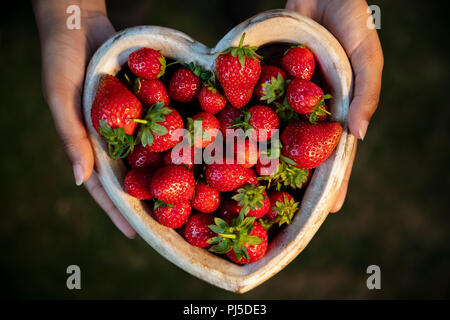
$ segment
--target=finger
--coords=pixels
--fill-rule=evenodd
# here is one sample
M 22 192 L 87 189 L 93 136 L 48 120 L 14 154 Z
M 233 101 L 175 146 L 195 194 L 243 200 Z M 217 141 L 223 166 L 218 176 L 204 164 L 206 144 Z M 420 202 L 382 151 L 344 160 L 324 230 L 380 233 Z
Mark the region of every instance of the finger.
M 95 173 L 93 173 L 89 179 L 84 184 L 87 190 L 100 206 L 108 215 L 117 228 L 128 238 L 133 239 L 136 237 L 136 233 L 132 226 L 128 222 L 122 215 L 109 198 Z
M 94 163 L 93 153 L 83 121 L 81 106 L 81 96 L 84 77 L 85 59 L 85 52 L 81 51 L 77 51 L 76 47 L 67 44 L 73 41 L 83 46 L 85 42 L 78 33 L 72 37 L 65 34 L 59 34 L 58 36 L 46 41 L 42 45 L 42 60 L 43 72 L 42 79 L 44 96 L 50 108 L 55 125 L 57 131 L 63 146 L 72 163 L 76 184 L 79 185 L 88 179 L 93 169 Z
M 334 203 L 330 212 L 334 213 L 339 211 L 342 207 L 346 197 L 349 181 L 351 174 L 352 169 L 355 158 L 357 146 L 355 143 L 352 153 L 349 164 L 346 170 L 344 178 L 338 195 Z
M 72 97 L 67 94 L 71 90 L 64 91 L 67 93 L 61 93 L 59 88 L 54 88 L 52 95 L 49 99 L 49 103 L 57 132 L 66 153 L 70 158 L 72 165 L 76 184 L 80 185 L 88 179 L 93 171 L 94 161 L 93 151 L 83 122 L 81 112 L 80 102 L 80 97 L 77 89 Z
M 351 54 L 350 57 L 355 77 L 354 82 L 354 96 L 349 109 L 348 121 L 350 132 L 358 139 L 364 139 L 371 118 L 378 106 L 381 84 L 383 64 L 384 62 L 380 43 L 377 35 L 374 30 L 365 38 Z
M 315 20 L 317 20 L 318 19 L 317 14 L 317 5 L 315 2 L 311 1 L 306 1 L 288 0 L 286 4 L 286 9 L 294 11 L 306 16 L 310 17 Z

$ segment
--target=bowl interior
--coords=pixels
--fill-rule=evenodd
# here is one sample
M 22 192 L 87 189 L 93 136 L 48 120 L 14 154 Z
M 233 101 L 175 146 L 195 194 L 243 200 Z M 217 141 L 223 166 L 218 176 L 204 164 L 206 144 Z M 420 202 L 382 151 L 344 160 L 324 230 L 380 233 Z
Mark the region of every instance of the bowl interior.
M 150 26 L 137 27 L 124 30 L 101 46 L 91 60 L 86 77 L 83 103 L 86 122 L 95 152 L 97 173 L 106 191 L 120 211 L 141 236 L 157 251 L 171 261 L 192 274 L 219 287 L 238 292 L 245 292 L 274 275 L 298 255 L 311 239 L 326 217 L 342 180 L 344 167 L 348 161 L 348 153 L 354 142 L 346 132 L 346 120 L 351 90 L 352 73 L 347 57 L 339 44 L 329 32 L 312 20 L 286 10 L 273 10 L 261 14 L 238 25 L 223 37 L 214 48 L 209 49 L 181 32 L 166 28 Z M 208 69 L 214 69 L 215 59 L 220 52 L 232 45 L 237 45 L 243 32 L 246 33 L 245 43 L 260 46 L 271 43 L 302 43 L 311 48 L 314 53 L 324 79 L 331 91 L 333 98 L 329 106 L 335 120 L 341 122 L 345 129 L 338 147 L 330 158 L 316 170 L 304 195 L 299 211 L 291 225 L 287 226 L 270 244 L 266 255 L 258 262 L 243 266 L 237 265 L 211 253 L 204 249 L 195 247 L 186 242 L 175 230 L 162 226 L 149 215 L 150 209 L 149 205 L 130 196 L 125 192 L 122 184 L 126 171 L 123 161 L 114 161 L 109 158 L 106 146 L 93 127 L 90 118 L 90 111 L 100 77 L 104 74 L 117 74 L 126 62 L 131 52 L 142 47 L 150 47 L 161 51 L 164 56 L 177 60 L 192 61 Z

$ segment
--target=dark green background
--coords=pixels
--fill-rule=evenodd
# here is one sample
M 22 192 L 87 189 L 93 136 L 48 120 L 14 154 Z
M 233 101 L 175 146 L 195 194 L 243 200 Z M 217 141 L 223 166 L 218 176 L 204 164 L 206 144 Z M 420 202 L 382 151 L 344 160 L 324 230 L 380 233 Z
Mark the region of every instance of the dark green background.
M 128 240 L 117 230 L 84 189 L 75 185 L 70 164 L 60 147 L 49 112 L 41 95 L 39 41 L 32 12 L 27 2 L 10 7 L 2 3 L 0 42 L 0 86 L 1 116 L 0 135 L 4 144 L 1 161 L 0 282 L 3 297 L 18 298 L 291 298 L 450 298 L 449 219 L 449 107 L 448 103 L 449 69 L 448 21 L 443 6 L 436 1 L 422 2 L 382 0 L 370 2 L 381 7 L 382 28 L 379 32 L 384 50 L 385 64 L 381 102 L 364 142 L 360 143 L 346 203 L 340 213 L 331 215 L 302 254 L 280 273 L 259 287 L 244 295 L 229 293 L 196 279 L 164 259 L 142 240 Z M 284 6 L 284 1 L 161 1 L 128 6 L 129 1 L 109 1 L 111 17 L 117 29 L 140 24 L 153 24 L 176 28 L 211 46 L 234 25 L 263 10 Z M 66 266 L 76 264 L 82 268 L 82 291 L 66 290 Z M 372 264 L 380 265 L 382 273 L 382 290 L 369 291 L 366 287 L 366 267 Z

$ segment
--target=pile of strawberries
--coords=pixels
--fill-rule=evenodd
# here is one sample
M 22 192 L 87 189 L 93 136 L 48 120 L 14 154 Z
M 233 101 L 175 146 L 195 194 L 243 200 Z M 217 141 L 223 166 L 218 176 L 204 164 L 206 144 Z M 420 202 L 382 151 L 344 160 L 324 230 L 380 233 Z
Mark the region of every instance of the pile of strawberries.
M 204 70 L 193 63 L 173 62 L 168 64 L 160 52 L 150 48 L 139 49 L 129 54 L 128 63 L 117 76 L 105 75 L 101 77 L 91 112 L 92 125 L 107 143 L 109 153 L 113 159 L 125 159 L 129 169 L 124 181 L 125 192 L 139 199 L 153 202 L 153 217 L 162 225 L 179 230 L 189 243 L 226 256 L 238 264 L 254 263 L 265 255 L 269 239 L 282 225 L 291 223 L 300 206 L 300 196 L 311 175 L 311 170 L 324 162 L 330 155 L 340 139 L 342 128 L 339 123 L 328 121 L 329 111 L 325 103 L 331 96 L 324 93 L 320 87 L 311 81 L 315 68 L 314 54 L 307 47 L 300 45 L 290 47 L 283 56 L 265 63 L 255 47 L 243 45 L 244 33 L 238 47 L 231 47 L 216 58 L 215 70 Z M 228 134 L 241 129 L 248 133 L 243 139 L 233 138 L 231 151 L 218 154 L 217 150 L 210 152 L 214 160 L 208 162 L 202 158 L 212 146 L 230 146 Z M 262 149 L 260 143 L 268 143 L 270 148 Z

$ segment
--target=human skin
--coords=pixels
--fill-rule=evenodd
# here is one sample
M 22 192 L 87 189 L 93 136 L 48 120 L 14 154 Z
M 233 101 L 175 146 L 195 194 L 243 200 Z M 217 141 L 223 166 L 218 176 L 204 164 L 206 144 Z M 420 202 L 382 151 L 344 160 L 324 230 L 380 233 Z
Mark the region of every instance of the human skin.
M 108 215 L 116 226 L 129 238 L 134 238 L 136 233 L 114 205 L 107 195 L 93 170 L 94 164 L 94 157 L 93 152 L 82 117 L 81 98 L 86 67 L 91 56 L 99 46 L 115 32 L 114 28 L 107 17 L 105 4 L 104 0 L 81 0 L 77 1 L 55 0 L 33 0 L 33 7 L 39 31 L 41 44 L 42 78 L 43 94 L 49 106 L 56 128 L 64 149 L 72 163 L 75 179 L 77 185 L 83 184 L 90 194 Z M 67 14 L 66 10 L 69 5 L 78 5 L 81 9 L 81 29 L 69 30 L 66 25 Z
M 105 192 L 94 170 L 94 155 L 82 117 L 81 98 L 83 82 L 88 61 L 99 45 L 116 32 L 107 17 L 104 0 L 33 0 L 33 6 L 41 40 L 42 78 L 43 94 L 49 106 L 56 128 L 64 149 L 72 163 L 76 184 L 83 184 L 91 195 L 108 215 L 116 226 L 129 238 L 134 238 L 136 233 L 114 205 Z M 362 0 L 288 0 L 286 8 L 310 17 L 323 25 L 334 34 L 343 46 L 351 61 L 355 77 L 354 97 L 350 105 L 349 118 L 349 130 L 357 139 L 364 139 L 369 121 L 377 106 L 380 92 L 383 57 L 380 43 L 376 31 L 367 28 L 367 3 Z M 81 9 L 81 29 L 69 30 L 66 26 L 67 15 L 66 10 L 69 5 L 78 5 Z M 341 208 L 345 198 L 356 149 L 355 149 L 338 197 L 331 211 L 336 212 Z
M 382 72 L 384 61 L 381 45 L 376 30 L 367 28 L 367 21 L 370 16 L 367 11 L 368 5 L 366 1 L 361 0 L 287 0 L 286 9 L 292 10 L 311 18 L 325 27 L 334 35 L 344 48 L 350 60 L 354 75 L 354 95 L 350 105 L 348 116 L 348 124 L 350 132 L 358 139 L 364 140 L 370 120 L 378 105 L 381 85 Z M 336 212 L 340 210 L 345 200 L 352 168 L 356 152 L 356 146 L 352 154 L 350 163 L 347 169 L 341 189 L 330 212 Z

